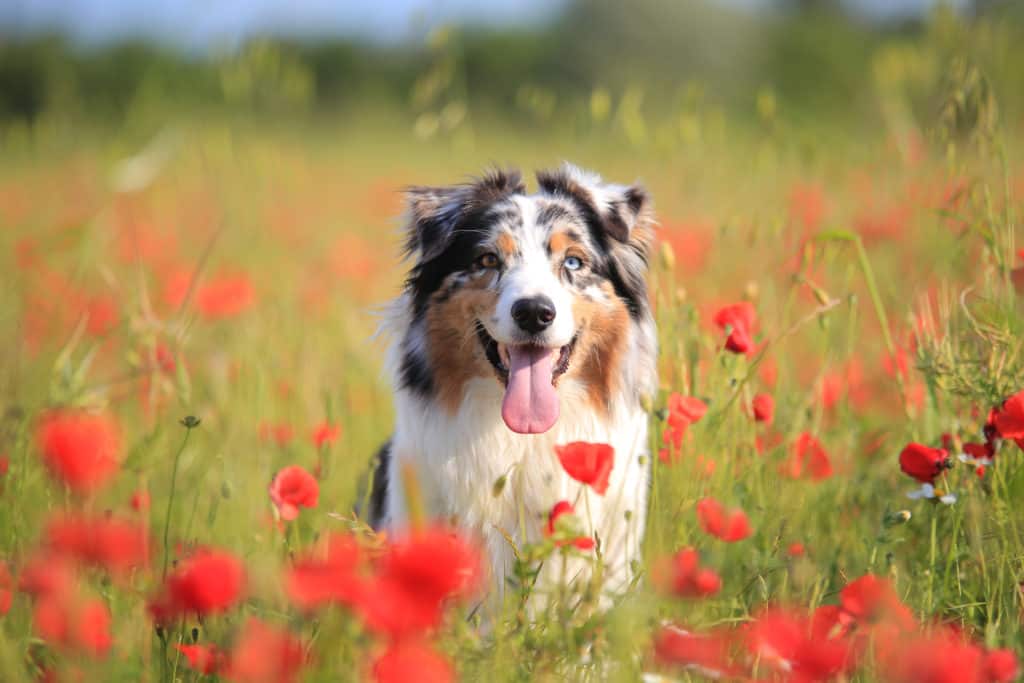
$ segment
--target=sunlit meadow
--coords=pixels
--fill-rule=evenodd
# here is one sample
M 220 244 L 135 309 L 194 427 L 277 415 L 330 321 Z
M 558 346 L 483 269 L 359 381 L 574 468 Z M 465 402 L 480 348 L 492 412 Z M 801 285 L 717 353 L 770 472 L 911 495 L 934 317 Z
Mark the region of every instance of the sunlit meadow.
M 967 66 L 934 88 L 938 114 L 924 127 L 906 116 L 900 88 L 909 67 L 896 52 L 879 58 L 875 99 L 889 124 L 856 130 L 790 115 L 769 86 L 754 94 L 741 122 L 704 103 L 695 83 L 669 108 L 645 115 L 642 91 L 599 89 L 581 101 L 555 104 L 554 93 L 525 88 L 519 101 L 536 123 L 503 124 L 499 114 L 469 109 L 450 94 L 426 112 L 372 110 L 290 126 L 199 117 L 118 134 L 60 119 L 4 129 L 0 182 L 0 251 L 3 255 L 0 462 L 0 673 L 2 681 L 689 680 L 711 677 L 768 680 L 1008 681 L 1016 678 L 1022 631 L 1024 453 L 1022 318 L 1024 271 L 1015 236 L 1024 200 L 1024 165 L 1013 142 L 1020 129 Z M 371 458 L 391 430 L 390 390 L 383 377 L 377 312 L 401 288 L 402 186 L 458 182 L 494 163 L 533 171 L 568 159 L 616 181 L 642 180 L 655 200 L 660 227 L 650 275 L 660 339 L 660 392 L 650 400 L 652 487 L 645 562 L 638 585 L 608 610 L 600 610 L 595 586 L 575 586 L 544 595 L 537 613 L 524 609 L 536 567 L 568 553 L 598 558 L 592 539 L 577 539 L 571 515 L 553 522 L 547 543 L 517 550 L 522 561 L 502 609 L 479 608 L 472 538 L 454 539 L 425 519 L 412 535 L 375 535 L 363 521 Z

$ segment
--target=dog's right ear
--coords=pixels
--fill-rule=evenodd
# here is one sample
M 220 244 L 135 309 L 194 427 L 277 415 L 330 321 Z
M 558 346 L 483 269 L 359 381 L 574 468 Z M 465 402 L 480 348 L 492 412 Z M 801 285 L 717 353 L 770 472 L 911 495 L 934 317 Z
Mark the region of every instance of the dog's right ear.
M 472 213 L 513 194 L 525 193 L 525 188 L 518 170 L 507 171 L 493 170 L 473 182 L 446 187 L 409 187 L 405 192 L 409 209 L 409 223 L 405 249 L 408 254 L 414 256 L 421 262 L 426 262 L 440 255 L 450 243 L 459 224 Z

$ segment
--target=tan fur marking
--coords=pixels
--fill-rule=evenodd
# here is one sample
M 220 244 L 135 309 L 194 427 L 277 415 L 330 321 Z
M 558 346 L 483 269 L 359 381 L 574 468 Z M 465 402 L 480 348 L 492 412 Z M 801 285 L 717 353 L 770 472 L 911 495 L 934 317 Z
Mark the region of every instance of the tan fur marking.
M 553 233 L 549 240 L 548 247 L 552 254 L 556 254 L 565 251 L 576 242 L 570 238 L 567 232 L 562 231 Z
M 586 388 L 588 401 L 597 412 L 607 417 L 611 407 L 611 398 L 619 388 L 622 361 L 626 351 L 627 335 L 630 322 L 628 310 L 620 300 L 612 295 L 609 303 L 588 301 L 584 299 L 574 301 L 573 312 L 582 329 L 570 363 L 570 370 Z
M 501 255 L 506 261 L 517 253 L 517 245 L 513 236 L 507 232 L 503 232 L 497 237 L 496 246 Z
M 493 277 L 485 275 L 473 278 L 442 302 L 437 297 L 428 309 L 426 319 L 427 350 L 434 373 L 434 381 L 440 403 L 451 415 L 456 412 L 463 399 L 465 383 L 473 377 L 494 375 L 494 371 L 484 354 L 476 335 L 475 320 L 491 315 L 497 303 L 498 293 L 487 288 Z

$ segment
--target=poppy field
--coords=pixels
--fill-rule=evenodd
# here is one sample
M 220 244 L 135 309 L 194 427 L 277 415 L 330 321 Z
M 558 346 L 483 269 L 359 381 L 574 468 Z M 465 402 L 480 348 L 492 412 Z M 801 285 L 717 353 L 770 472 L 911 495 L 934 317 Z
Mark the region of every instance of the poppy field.
M 764 91 L 744 123 L 696 107 L 637 119 L 623 93 L 595 92 L 569 124 L 514 125 L 474 112 L 426 124 L 386 110 L 293 126 L 199 117 L 144 133 L 62 125 L 5 129 L 0 167 L 0 319 L 0 681 L 51 681 L 642 681 L 700 680 L 1005 682 L 1018 679 L 1024 633 L 1024 245 L 1017 237 L 1024 200 L 1024 160 L 1014 142 L 1022 125 L 1009 114 L 993 124 L 984 114 L 994 104 L 971 89 L 950 101 L 949 125 L 845 128 L 829 121 L 795 121 Z M 541 565 L 577 555 L 600 566 L 600 540 L 580 532 L 580 510 L 563 500 L 542 520 L 545 542 L 516 549 L 517 568 L 500 604 L 483 598 L 488 582 L 475 538 L 418 515 L 411 529 L 377 534 L 364 521 L 373 455 L 391 432 L 391 395 L 381 369 L 385 340 L 374 335 L 381 307 L 402 288 L 402 187 L 457 183 L 495 163 L 531 171 L 569 160 L 617 182 L 642 181 L 652 195 L 660 225 L 649 277 L 659 332 L 659 392 L 648 399 L 653 481 L 641 577 L 626 595 L 603 601 L 598 580 L 539 589 L 531 582 Z M 602 444 L 565 444 L 552 454 L 581 485 L 602 493 L 617 454 Z M 485 484 L 497 496 L 506 481 Z

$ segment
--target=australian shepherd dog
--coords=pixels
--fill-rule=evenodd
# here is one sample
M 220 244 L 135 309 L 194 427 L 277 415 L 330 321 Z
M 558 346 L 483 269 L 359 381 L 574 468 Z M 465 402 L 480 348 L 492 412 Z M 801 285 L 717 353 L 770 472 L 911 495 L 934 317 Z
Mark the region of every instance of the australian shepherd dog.
M 642 404 L 656 389 L 656 330 L 648 299 L 646 282 L 654 221 L 644 188 L 613 184 L 567 163 L 557 170 L 537 172 L 538 191 L 528 192 L 518 172 L 491 172 L 475 182 L 447 187 L 412 187 L 408 192 L 407 250 L 411 266 L 404 289 L 385 319 L 384 330 L 391 339 L 386 364 L 393 383 L 396 420 L 393 436 L 378 455 L 368 514 L 377 528 L 403 528 L 408 512 L 403 472 L 411 471 L 417 483 L 418 499 L 429 517 L 450 520 L 482 538 L 495 585 L 502 588 L 513 567 L 514 546 L 542 540 L 551 508 L 562 499 L 573 503 L 586 533 L 597 540 L 605 590 L 623 590 L 631 580 L 641 550 L 649 483 L 648 418 Z M 600 496 L 565 474 L 553 447 L 577 441 L 606 443 L 614 447 L 614 464 L 606 493 Z M 541 582 L 558 578 L 541 573 Z

